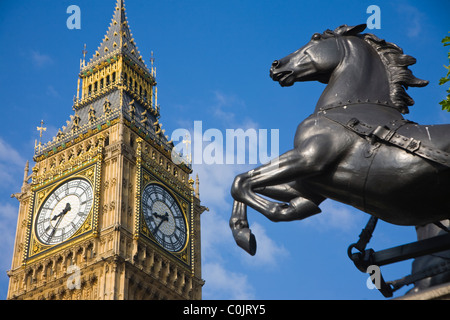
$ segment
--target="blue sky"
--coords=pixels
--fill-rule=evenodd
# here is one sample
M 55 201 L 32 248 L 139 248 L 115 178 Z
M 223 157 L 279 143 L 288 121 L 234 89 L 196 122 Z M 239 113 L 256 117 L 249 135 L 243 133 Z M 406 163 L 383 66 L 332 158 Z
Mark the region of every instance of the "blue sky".
M 130 28 L 144 60 L 149 65 L 150 52 L 154 51 L 158 85 L 158 100 L 161 106 L 161 119 L 167 134 L 178 128 L 192 129 L 195 121 L 202 121 L 203 130 L 214 128 L 225 134 L 226 129 L 279 129 L 279 153 L 290 150 L 297 125 L 312 112 L 324 85 L 317 83 L 298 83 L 292 87 L 282 88 L 268 77 L 271 61 L 285 56 L 307 43 L 313 33 L 335 28 L 342 24 L 354 25 L 366 22 L 370 15 L 365 12 L 369 5 L 378 5 L 381 10 L 381 29 L 369 31 L 386 40 L 397 44 L 418 60 L 411 68 L 416 76 L 431 81 L 426 88 L 413 88 L 408 91 L 416 102 L 407 118 L 423 124 L 450 123 L 450 114 L 441 110 L 438 102 L 445 97 L 445 87 L 439 86 L 438 81 L 445 73 L 444 64 L 448 64 L 447 51 L 440 42 L 450 29 L 448 18 L 450 3 L 446 1 L 345 1 L 302 1 L 230 0 L 226 1 L 126 0 L 126 7 Z M 19 202 L 9 196 L 20 190 L 25 162 L 33 157 L 34 141 L 40 136 L 36 130 L 42 118 L 47 128 L 42 142 L 50 140 L 69 118 L 77 85 L 77 77 L 83 44 L 87 44 L 88 58 L 92 57 L 104 36 L 113 14 L 115 0 L 88 1 L 84 0 L 2 1 L 0 5 L 0 38 L 2 45 L 0 56 L 1 127 L 0 132 L 0 235 L 0 299 L 6 298 L 8 279 L 6 272 L 10 267 Z M 200 178 L 201 202 L 211 210 L 202 214 L 203 277 L 206 281 L 204 299 L 384 299 L 379 292 L 366 287 L 367 274 L 360 273 L 346 256 L 347 245 L 355 241 L 368 219 L 368 215 L 350 207 L 328 200 L 321 205 L 322 213 L 306 220 L 287 223 L 272 223 L 253 210 L 249 210 L 249 221 L 258 240 L 258 253 L 252 258 L 235 245 L 228 227 L 232 201 L 228 191 L 236 174 L 252 169 L 255 165 L 202 165 L 193 165 Z M 399 227 L 380 222 L 369 246 L 377 250 L 415 241 L 414 227 Z M 411 261 L 381 268 L 386 278 L 393 280 L 409 274 Z M 66 27 L 67 7 L 74 4 L 81 8 L 81 30 L 70 30 Z

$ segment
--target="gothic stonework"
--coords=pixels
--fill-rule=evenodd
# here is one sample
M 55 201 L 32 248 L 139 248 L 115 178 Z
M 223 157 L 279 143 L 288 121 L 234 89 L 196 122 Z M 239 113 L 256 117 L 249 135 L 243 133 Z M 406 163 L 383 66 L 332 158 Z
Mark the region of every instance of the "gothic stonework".
M 172 160 L 173 143 L 165 136 L 161 126 L 154 68 L 148 69 L 138 51 L 128 26 L 123 0 L 117 0 L 113 18 L 102 44 L 88 63 L 82 62 L 79 77 L 80 97 L 78 92 L 73 108 L 75 112 L 52 140 L 45 144 L 36 144 L 34 166 L 30 175 L 27 163 L 21 192 L 13 195 L 20 203 L 12 265 L 8 273 L 10 279 L 8 299 L 189 299 L 200 299 L 204 282 L 201 277 L 200 215 L 206 208 L 200 205 L 197 178 L 195 190 L 190 163 Z M 143 190 L 152 184 L 160 186 L 171 198 L 157 194 L 152 200 L 156 205 L 148 210 L 149 203 L 143 201 Z M 172 250 L 169 244 L 179 240 L 182 245 Z M 173 215 L 171 209 L 179 207 L 178 216 Z M 162 214 L 154 212 L 155 208 L 163 208 Z M 182 223 L 187 227 L 180 232 Z

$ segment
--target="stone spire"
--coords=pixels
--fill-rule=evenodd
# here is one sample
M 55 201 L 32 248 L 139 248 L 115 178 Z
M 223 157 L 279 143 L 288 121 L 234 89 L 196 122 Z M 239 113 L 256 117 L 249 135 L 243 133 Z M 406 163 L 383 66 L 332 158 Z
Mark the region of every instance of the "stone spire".
M 112 57 L 120 53 L 127 57 L 129 59 L 135 64 L 150 74 L 150 71 L 146 65 L 138 49 L 130 29 L 125 10 L 124 0 L 118 0 L 116 4 L 113 16 L 105 37 L 89 62 L 82 69 L 82 71 L 88 70 L 99 63 Z

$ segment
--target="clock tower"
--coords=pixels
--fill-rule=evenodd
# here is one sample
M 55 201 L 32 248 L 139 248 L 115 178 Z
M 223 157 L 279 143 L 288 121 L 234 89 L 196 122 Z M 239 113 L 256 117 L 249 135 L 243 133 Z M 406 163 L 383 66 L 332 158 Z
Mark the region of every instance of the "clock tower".
M 152 57 L 150 70 L 142 59 L 128 25 L 123 0 L 117 0 L 113 17 L 106 34 L 97 50 L 89 62 L 81 60 L 77 94 L 70 119 L 47 144 L 36 143 L 34 165 L 31 174 L 26 164 L 22 191 L 13 195 L 20 203 L 13 256 L 7 299 L 201 299 L 201 290 L 204 282 L 201 278 L 200 215 L 206 208 L 200 205 L 198 190 L 198 178 L 194 184 L 190 163 L 174 151 L 173 143 L 165 136 L 160 123 L 160 108 L 157 101 L 157 86 Z

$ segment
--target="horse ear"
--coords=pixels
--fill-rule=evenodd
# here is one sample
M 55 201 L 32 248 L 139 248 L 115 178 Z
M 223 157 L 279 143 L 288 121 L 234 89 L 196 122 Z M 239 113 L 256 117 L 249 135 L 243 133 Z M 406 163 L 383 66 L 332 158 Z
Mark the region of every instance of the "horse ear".
M 352 26 L 347 27 L 347 30 L 344 31 L 343 35 L 356 35 L 360 33 L 366 29 L 367 28 L 367 24 L 361 24 L 356 26 L 350 27 Z
M 349 36 L 356 35 L 365 30 L 367 26 L 366 24 L 362 24 L 355 26 L 349 26 L 345 24 L 344 24 L 335 29 L 334 32 L 335 34 L 343 36 Z

